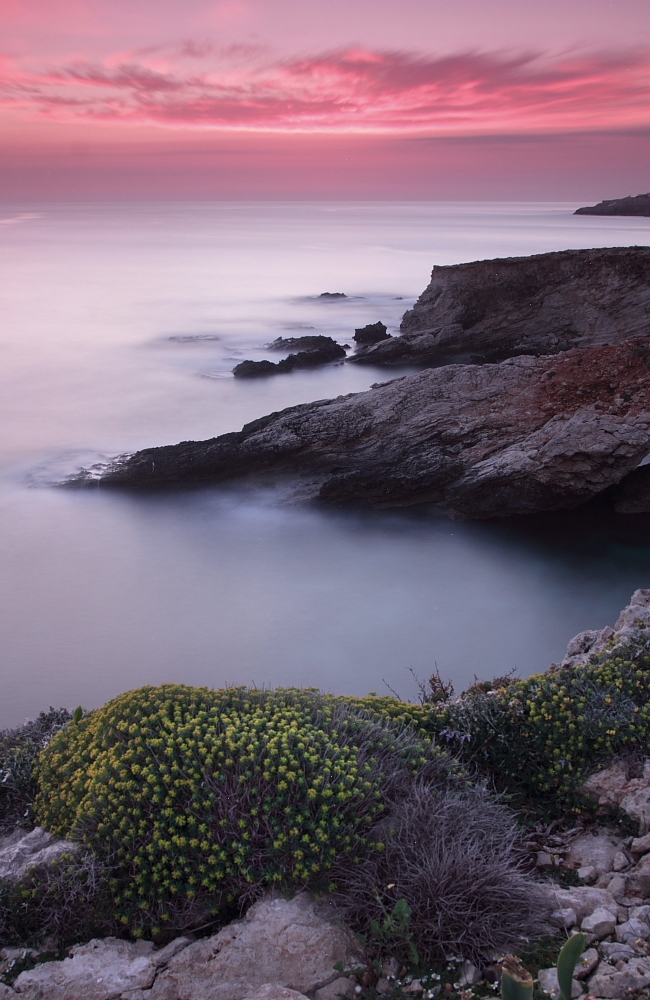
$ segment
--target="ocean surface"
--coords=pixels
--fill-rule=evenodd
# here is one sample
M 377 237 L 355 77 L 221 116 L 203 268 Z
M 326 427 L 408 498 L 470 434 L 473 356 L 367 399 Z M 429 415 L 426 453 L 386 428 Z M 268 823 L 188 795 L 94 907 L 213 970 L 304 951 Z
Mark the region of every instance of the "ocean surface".
M 396 692 L 410 698 L 435 667 L 460 690 L 476 677 L 540 671 L 562 656 L 568 640 L 580 630 L 610 625 L 635 588 L 650 585 L 650 537 L 578 516 L 504 524 L 454 523 L 421 511 L 366 513 L 290 506 L 274 492 L 211 487 L 155 496 L 56 489 L 59 478 L 83 466 L 141 447 L 211 437 L 281 407 L 364 389 L 394 373 L 342 364 L 250 381 L 233 380 L 231 368 L 243 358 L 275 357 L 263 348 L 273 338 L 314 331 L 349 343 L 355 327 L 381 320 L 395 333 L 402 314 L 426 286 L 432 265 L 569 248 L 650 243 L 650 220 L 573 217 L 574 204 L 432 203 L 138 203 L 130 204 L 0 206 L 0 726 L 16 725 L 51 705 L 95 707 L 120 692 L 147 683 L 298 685 L 356 694 Z M 345 293 L 346 299 L 319 300 L 325 291 Z

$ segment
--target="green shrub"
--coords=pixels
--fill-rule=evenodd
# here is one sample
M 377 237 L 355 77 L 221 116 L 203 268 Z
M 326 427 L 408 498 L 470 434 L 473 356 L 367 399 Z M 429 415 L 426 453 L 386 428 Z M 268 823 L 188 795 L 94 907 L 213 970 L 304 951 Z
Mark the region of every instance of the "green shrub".
M 604 653 L 585 666 L 565 668 L 523 679 L 501 678 L 491 682 L 477 683 L 456 699 L 414 706 L 389 698 L 348 699 L 355 705 L 375 714 L 412 722 L 416 729 L 451 750 L 463 764 L 491 781 L 500 790 L 511 794 L 515 801 L 553 813 L 588 807 L 578 790 L 588 774 L 617 755 L 645 748 L 650 737 L 650 644 L 635 643 L 611 653 Z
M 39 821 L 53 833 L 80 838 L 114 867 L 112 887 L 119 920 L 139 934 L 154 922 L 175 921 L 179 906 L 203 903 L 215 909 L 236 897 L 252 900 L 269 883 L 295 887 L 327 881 L 329 868 L 344 854 L 353 858 L 382 846 L 367 836 L 375 823 L 407 791 L 415 777 L 443 788 L 466 784 L 459 770 L 444 753 L 416 736 L 415 729 L 377 718 L 311 690 L 252 691 L 242 688 L 218 691 L 168 685 L 127 692 L 58 734 L 43 753 L 38 768 L 40 788 L 35 807 Z
M 0 732 L 0 831 L 18 825 L 31 826 L 31 806 L 37 790 L 34 769 L 38 756 L 54 735 L 66 725 L 71 717 L 67 710 L 50 708 L 49 712 L 41 712 L 36 720 L 27 722 L 22 726 Z

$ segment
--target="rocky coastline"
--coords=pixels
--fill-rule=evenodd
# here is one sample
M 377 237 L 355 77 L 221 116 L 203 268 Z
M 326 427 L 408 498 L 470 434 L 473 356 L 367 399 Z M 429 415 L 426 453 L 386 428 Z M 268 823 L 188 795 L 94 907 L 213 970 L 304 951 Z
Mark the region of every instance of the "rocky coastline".
M 418 374 L 378 383 L 369 391 L 292 407 L 248 423 L 242 430 L 209 440 L 142 450 L 105 466 L 81 471 L 64 485 L 157 489 L 195 483 L 240 481 L 284 484 L 295 499 L 389 507 L 429 504 L 449 517 L 492 518 L 574 508 L 599 495 L 610 496 L 619 513 L 650 511 L 650 478 L 639 466 L 650 452 L 650 248 L 632 247 L 557 253 L 434 268 L 430 285 L 403 320 L 401 337 L 390 337 L 378 329 L 381 340 L 358 349 L 352 363 L 392 365 L 409 361 L 429 366 Z M 247 363 L 277 368 L 269 362 Z
M 616 199 L 604 200 L 593 206 L 587 206 L 579 208 L 575 211 L 574 215 L 621 216 L 637 216 L 646 217 L 650 216 L 650 193 Z

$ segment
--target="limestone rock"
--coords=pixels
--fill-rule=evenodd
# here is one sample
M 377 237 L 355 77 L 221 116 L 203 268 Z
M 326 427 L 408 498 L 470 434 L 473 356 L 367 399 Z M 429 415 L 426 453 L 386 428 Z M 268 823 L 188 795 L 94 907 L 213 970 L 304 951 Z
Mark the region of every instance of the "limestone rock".
M 626 995 L 630 991 L 635 991 L 643 989 L 650 985 L 650 962 L 646 959 L 637 958 L 629 961 L 620 971 L 602 962 L 595 974 L 589 981 L 589 989 L 591 993 L 606 1000 L 618 1000 Z
M 550 995 L 556 1000 L 560 994 L 557 972 L 556 968 L 550 968 L 546 969 L 540 969 L 538 973 L 538 983 L 541 990 Z M 572 1000 L 575 1000 L 583 994 L 583 985 L 577 980 L 573 978 L 571 992 Z
M 594 948 L 590 948 L 581 955 L 574 972 L 574 978 L 579 981 L 586 979 L 598 966 L 600 959 L 598 951 Z
M 406 506 L 426 502 L 454 517 L 477 518 L 523 514 L 577 506 L 619 481 L 650 452 L 650 375 L 643 352 L 650 349 L 650 339 L 542 358 L 518 357 L 493 366 L 452 365 L 394 380 L 367 392 L 296 406 L 251 422 L 239 432 L 208 440 L 146 450 L 121 458 L 104 470 L 88 470 L 68 481 L 68 485 L 103 485 L 157 488 L 193 481 L 223 481 L 246 477 L 257 482 L 289 482 L 294 493 L 332 503 L 357 502 L 376 507 Z M 615 406 L 603 370 L 624 395 Z
M 342 976 L 333 968 L 339 961 L 346 968 L 363 963 L 355 940 L 346 928 L 340 924 L 331 905 L 323 901 L 316 902 L 305 892 L 291 899 L 265 897 L 253 905 L 241 921 L 234 922 L 214 936 L 195 942 L 176 956 L 156 979 L 148 1000 L 215 1000 L 241 1000 L 263 984 L 276 983 L 301 993 L 312 994 Z
M 642 777 L 629 779 L 626 767 L 618 761 L 609 767 L 590 776 L 582 787 L 583 793 L 595 798 L 601 807 L 618 807 L 631 819 L 638 823 L 640 837 L 644 836 L 650 828 L 650 758 L 644 764 Z M 623 611 L 617 622 L 617 637 L 624 637 L 629 631 L 632 635 L 638 627 L 639 616 L 635 617 L 636 609 L 645 612 L 650 622 L 650 607 L 634 603 L 639 594 L 646 596 L 650 602 L 650 591 L 637 591 L 633 597 L 633 603 Z
M 602 942 L 599 946 L 600 952 L 610 965 L 614 966 L 621 960 L 626 961 L 631 958 L 636 957 L 637 953 L 631 945 L 615 942 Z
M 347 998 L 353 997 L 355 993 L 356 983 L 354 980 L 347 977 L 339 977 L 331 983 L 317 990 L 315 994 L 315 1000 L 338 1000 L 342 997 Z
M 304 995 L 294 990 L 289 989 L 277 983 L 267 983 L 260 987 L 248 996 L 245 1000 L 305 1000 Z
M 36 865 L 53 862 L 65 855 L 74 853 L 78 849 L 78 845 L 68 841 L 55 838 L 41 827 L 37 827 L 28 833 L 21 835 L 19 839 L 14 836 L 9 844 L 0 850 L 0 878 L 9 881 L 19 881 L 25 874 L 29 867 Z
M 617 909 L 617 905 L 607 890 L 594 887 L 582 886 L 565 889 L 550 885 L 545 889 L 551 902 L 559 909 L 568 908 L 572 909 L 576 916 L 576 923 L 580 924 L 589 915 L 599 908 L 604 908 L 615 916 Z
M 585 866 L 592 866 L 596 871 L 598 876 L 612 870 L 616 855 L 620 852 L 621 839 L 613 836 L 606 829 L 597 829 L 592 833 L 587 833 L 579 835 L 572 840 L 564 860 L 568 866 L 581 868 Z
M 572 250 L 525 257 L 488 260 L 433 268 L 430 283 L 413 308 L 405 313 L 401 325 L 402 336 L 378 344 L 351 360 L 357 363 L 388 364 L 436 364 L 500 360 L 518 354 L 552 354 L 572 348 L 609 344 L 646 332 L 650 307 L 650 247 L 629 247 L 606 249 Z
M 586 934 L 590 936 L 592 940 L 600 940 L 614 933 L 617 925 L 616 916 L 612 911 L 599 906 L 595 911 L 584 918 L 581 924 L 581 930 Z
M 20 974 L 14 984 L 15 992 L 27 1000 L 112 1000 L 126 993 L 130 994 L 137 990 L 148 990 L 153 983 L 158 970 L 190 943 L 186 938 L 178 938 L 165 948 L 157 950 L 152 942 L 140 941 L 133 943 L 112 938 L 93 940 L 86 944 L 72 947 L 70 957 L 58 962 L 44 963 Z
M 578 919 L 575 910 L 571 907 L 563 907 L 551 912 L 549 919 L 552 924 L 560 928 L 570 929 L 578 924 Z
M 647 940 L 650 936 L 650 925 L 642 920 L 633 918 L 620 924 L 616 928 L 616 938 L 618 942 L 626 944 L 632 943 L 638 940 Z
M 8 986 L 4 984 L 0 984 L 0 1000 L 12 1000 L 10 999 L 16 1000 L 17 994 Z
M 633 854 L 645 854 L 650 852 L 650 832 L 642 837 L 633 839 L 630 849 Z

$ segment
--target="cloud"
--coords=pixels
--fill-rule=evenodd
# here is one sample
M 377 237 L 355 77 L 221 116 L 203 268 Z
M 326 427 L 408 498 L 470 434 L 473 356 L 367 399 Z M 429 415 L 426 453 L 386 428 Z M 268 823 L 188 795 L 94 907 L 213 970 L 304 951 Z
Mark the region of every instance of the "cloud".
M 56 66 L 35 66 L 0 57 L 0 105 L 16 110 L 22 117 L 193 126 L 272 131 L 386 132 L 434 135 L 466 135 L 551 132 L 642 128 L 650 125 L 650 49 L 592 54 L 567 53 L 553 58 L 537 53 L 464 52 L 442 57 L 399 51 L 349 49 L 275 62 L 262 62 L 263 53 L 254 49 L 216 50 L 207 45 L 185 41 L 176 45 L 115 56 L 100 63 L 78 59 Z

